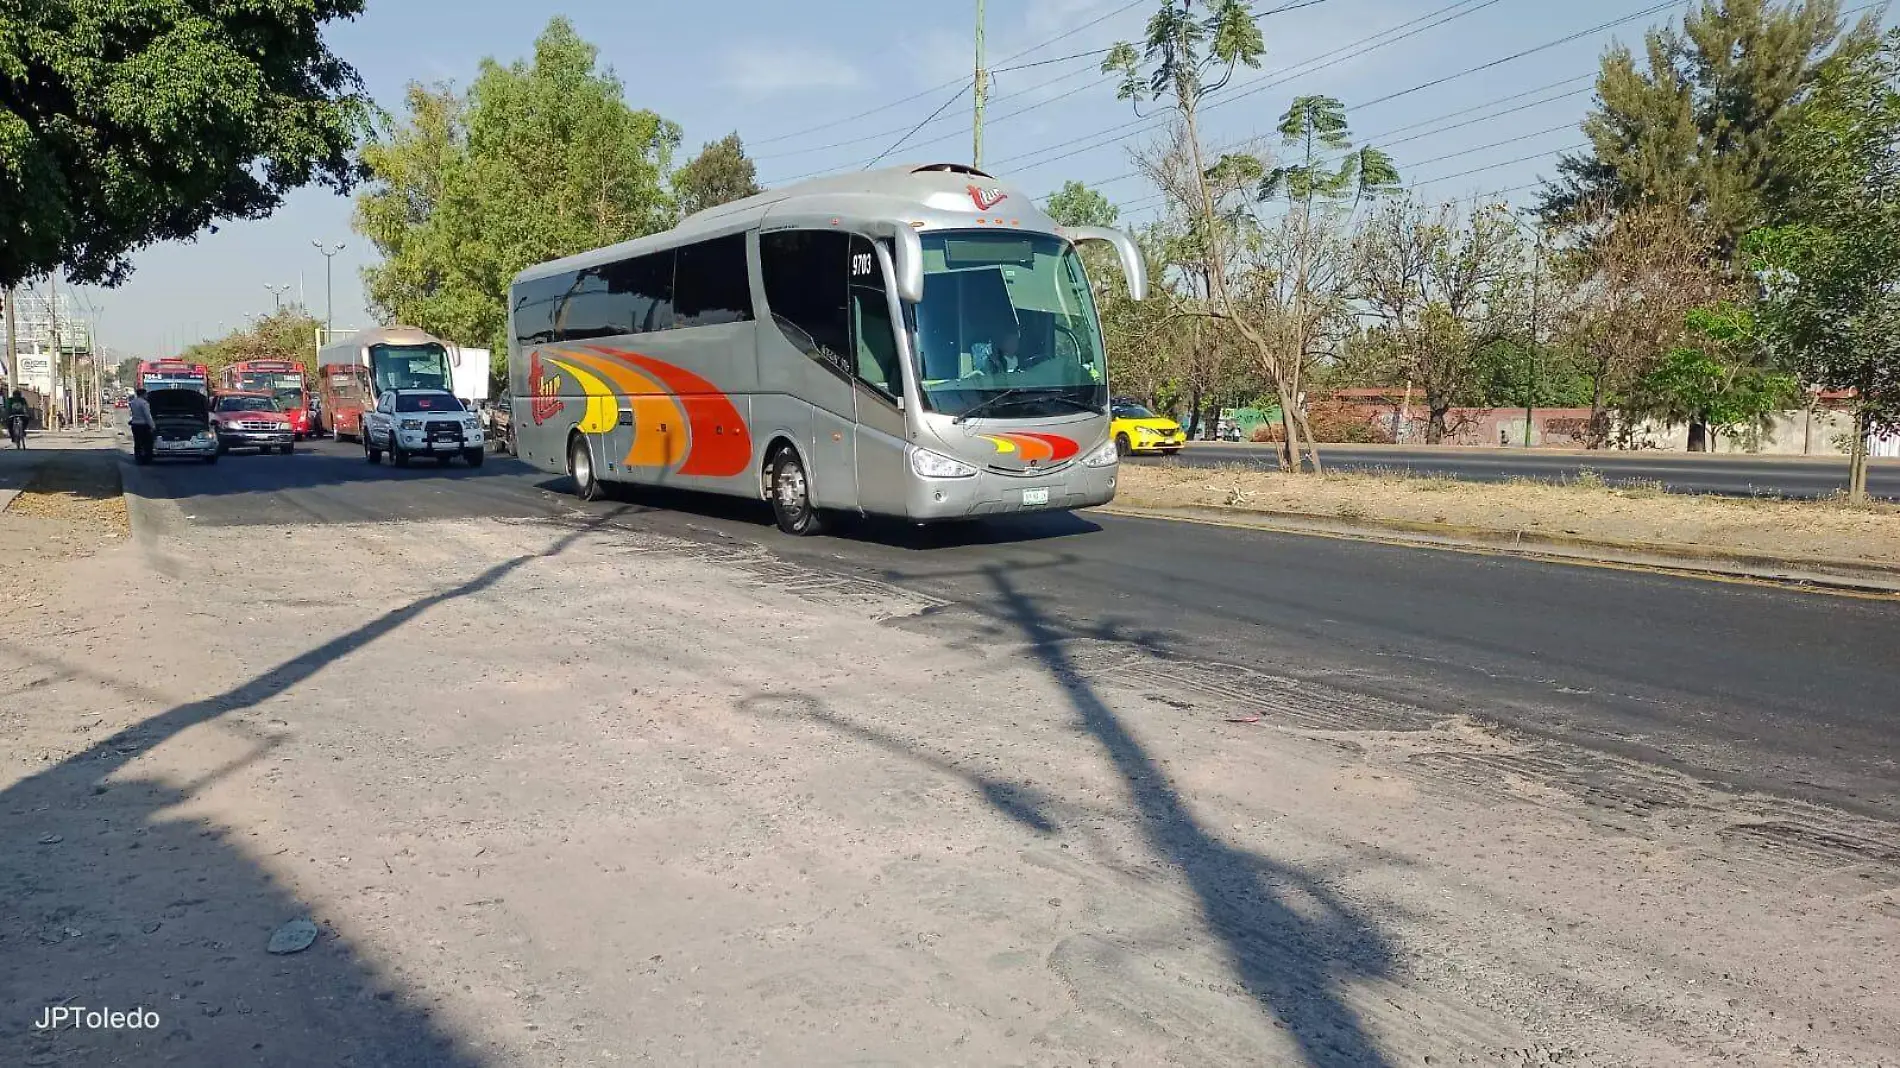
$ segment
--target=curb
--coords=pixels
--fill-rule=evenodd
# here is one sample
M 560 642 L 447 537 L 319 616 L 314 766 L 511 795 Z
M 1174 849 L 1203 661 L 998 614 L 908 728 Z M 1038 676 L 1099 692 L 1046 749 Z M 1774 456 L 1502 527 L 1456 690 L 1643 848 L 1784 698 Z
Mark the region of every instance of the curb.
M 142 469 L 132 461 L 130 452 L 115 442 L 114 453 L 120 476 L 122 497 L 125 502 L 133 540 L 154 570 L 168 577 L 177 578 L 180 570 L 177 563 L 160 545 L 160 536 L 165 526 L 152 499 L 146 494 Z
M 1748 553 L 1698 552 L 1679 547 L 1460 527 L 1451 525 L 1374 519 L 1348 520 L 1284 512 L 1195 507 L 1154 508 L 1111 504 L 1092 511 L 1136 518 L 1191 522 L 1303 535 L 1345 538 L 1411 547 L 1459 551 L 1478 551 L 1562 563 L 1638 568 L 1696 577 L 1744 580 L 1800 588 L 1900 597 L 1900 567 L 1820 558 L 1803 560 Z

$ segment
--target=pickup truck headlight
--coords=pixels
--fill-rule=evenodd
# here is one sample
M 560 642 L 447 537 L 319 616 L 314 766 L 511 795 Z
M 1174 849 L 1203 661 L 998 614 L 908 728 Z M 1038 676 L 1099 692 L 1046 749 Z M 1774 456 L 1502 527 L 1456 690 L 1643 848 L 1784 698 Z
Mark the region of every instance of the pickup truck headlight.
M 1117 465 L 1119 458 L 1115 443 L 1111 440 L 1103 443 L 1091 452 L 1084 458 L 1083 462 L 1087 467 L 1101 468 Z
M 922 449 L 912 449 L 911 454 L 911 465 L 915 473 L 922 477 L 931 478 L 962 478 L 974 476 L 977 472 L 972 466 L 950 457 L 934 452 Z
M 401 430 L 412 431 L 418 431 L 422 430 L 424 425 L 422 420 L 418 419 L 403 419 L 400 424 Z

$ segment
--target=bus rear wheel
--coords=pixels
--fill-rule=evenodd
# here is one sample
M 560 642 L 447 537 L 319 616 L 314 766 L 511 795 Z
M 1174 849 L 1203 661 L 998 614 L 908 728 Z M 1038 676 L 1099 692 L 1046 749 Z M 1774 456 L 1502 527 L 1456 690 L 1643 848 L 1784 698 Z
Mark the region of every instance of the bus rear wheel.
M 821 533 L 824 525 L 821 515 L 811 502 L 808 476 L 796 449 L 786 447 L 775 456 L 771 471 L 772 503 L 776 524 L 783 532 L 796 536 L 811 536 Z
M 574 479 L 576 496 L 583 501 L 597 501 L 603 496 L 602 486 L 597 477 L 591 454 L 591 449 L 585 437 L 576 433 L 570 441 L 568 459 L 570 473 Z

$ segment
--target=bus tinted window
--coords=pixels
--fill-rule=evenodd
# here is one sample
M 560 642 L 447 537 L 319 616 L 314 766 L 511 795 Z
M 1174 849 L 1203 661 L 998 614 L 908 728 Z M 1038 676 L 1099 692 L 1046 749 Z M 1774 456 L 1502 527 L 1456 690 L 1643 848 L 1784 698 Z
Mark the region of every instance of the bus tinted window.
M 760 235 L 760 256 L 766 299 L 776 324 L 786 339 L 808 355 L 819 356 L 821 351 L 841 362 L 849 348 L 849 331 L 846 305 L 848 236 L 837 231 L 783 231 Z
M 558 307 L 557 319 L 560 340 L 590 339 L 632 333 L 632 306 L 625 293 L 616 292 L 608 274 L 610 267 L 597 267 L 581 271 L 572 281 Z
M 735 234 L 683 247 L 678 250 L 676 273 L 676 307 L 679 327 L 716 325 L 749 321 L 753 317 L 746 259 L 744 234 Z
M 850 312 L 855 354 L 855 371 L 861 380 L 894 398 L 903 393 L 898 352 L 882 273 L 872 243 L 863 236 L 851 236 Z
M 557 275 L 523 282 L 515 287 L 512 312 L 517 343 L 523 346 L 536 346 L 555 340 L 553 325 L 555 308 L 572 282 L 572 275 Z
M 648 333 L 671 329 L 674 325 L 674 254 L 670 251 L 620 261 L 604 267 L 609 287 L 621 309 L 615 315 L 615 321 L 626 325 L 622 333 Z M 562 337 L 577 336 L 564 331 Z

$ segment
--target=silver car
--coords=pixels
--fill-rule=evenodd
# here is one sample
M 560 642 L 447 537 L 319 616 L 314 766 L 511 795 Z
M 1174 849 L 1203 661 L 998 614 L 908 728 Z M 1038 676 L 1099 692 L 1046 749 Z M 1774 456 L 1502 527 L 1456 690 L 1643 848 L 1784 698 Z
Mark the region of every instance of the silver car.
M 444 466 L 459 454 L 470 466 L 481 466 L 485 458 L 485 435 L 477 415 L 469 411 L 453 393 L 438 389 L 397 389 L 384 392 L 375 407 L 363 415 L 363 441 L 367 461 L 378 464 L 386 451 L 396 466 L 406 466 L 413 456 L 431 456 Z

